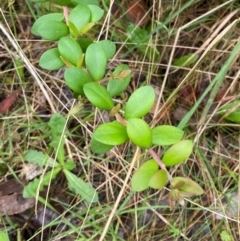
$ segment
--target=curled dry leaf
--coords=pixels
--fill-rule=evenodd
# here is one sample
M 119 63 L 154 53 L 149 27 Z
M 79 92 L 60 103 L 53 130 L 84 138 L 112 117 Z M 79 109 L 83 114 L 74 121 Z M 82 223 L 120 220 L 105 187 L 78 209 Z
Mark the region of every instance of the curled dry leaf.
M 145 24 L 150 20 L 149 15 L 150 14 L 146 14 L 147 10 L 148 10 L 146 5 L 143 0 L 139 1 L 130 1 L 130 3 L 128 5 L 128 15 L 130 19 L 134 24 L 138 24 L 140 26 Z
M 13 93 L 1 102 L 0 103 L 0 114 L 3 114 L 7 112 L 13 103 L 21 92 L 21 88 L 19 89 L 15 92 Z
M 36 177 L 42 174 L 43 173 L 43 169 L 39 166 L 35 164 L 31 163 L 27 163 L 22 166 L 22 169 L 20 173 L 20 178 L 23 179 L 28 180 L 26 181 L 32 180 Z
M 29 198 L 25 199 L 22 195 L 23 187 L 19 182 L 14 179 L 12 179 L 7 181 L 0 184 L 0 216 L 5 215 L 12 215 L 21 213 L 30 208 L 34 206 L 35 202 L 35 198 Z

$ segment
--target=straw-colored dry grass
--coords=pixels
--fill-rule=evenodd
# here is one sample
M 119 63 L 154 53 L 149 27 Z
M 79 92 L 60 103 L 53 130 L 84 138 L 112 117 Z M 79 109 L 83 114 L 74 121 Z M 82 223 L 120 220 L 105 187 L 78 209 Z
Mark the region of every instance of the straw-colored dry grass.
M 151 34 L 146 37 L 149 41 L 145 52 L 140 50 L 129 39 L 126 29 L 129 23 L 129 6 L 126 1 L 114 1 L 100 1 L 108 11 L 109 6 L 118 11 L 112 11 L 101 24 L 96 26 L 94 36 L 98 38 L 108 38 L 117 43 L 118 53 L 110 63 L 109 68 L 121 63 L 128 63 L 134 74 L 128 93 L 145 84 L 153 85 L 158 95 L 155 111 L 150 116 L 152 126 L 159 124 L 167 124 L 180 125 L 186 132 L 186 137 L 193 139 L 195 143 L 194 153 L 187 162 L 169 170 L 173 176 L 178 175 L 189 177 L 199 183 L 206 192 L 203 196 L 185 200 L 185 207 L 179 205 L 173 210 L 169 209 L 167 197 L 168 189 L 157 191 L 150 190 L 139 193 L 132 193 L 130 185 L 131 175 L 135 169 L 149 157 L 148 153 L 134 148 L 129 144 L 116 149 L 106 156 L 97 156 L 91 153 L 89 146 L 92 132 L 96 126 L 104 121 L 106 117 L 102 113 L 87 106 L 74 117 L 69 119 L 68 127 L 71 134 L 67 140 L 67 155 L 75 161 L 77 166 L 76 173 L 96 187 L 100 195 L 99 205 L 84 207 L 78 197 L 74 197 L 69 192 L 62 176 L 49 188 L 49 198 L 59 199 L 62 204 L 61 214 L 56 217 L 59 222 L 55 231 L 43 234 L 41 226 L 28 225 L 29 214 L 1 219 L 1 229 L 9 231 L 10 240 L 16 240 L 17 222 L 22 237 L 18 240 L 170 240 L 239 240 L 240 236 L 238 206 L 232 214 L 226 206 L 230 199 L 224 202 L 223 197 L 230 193 L 238 194 L 239 172 L 239 125 L 225 121 L 218 113 L 221 105 L 239 99 L 239 47 L 234 49 L 238 44 L 240 32 L 239 23 L 239 4 L 235 1 L 192 1 L 161 1 L 153 0 L 145 1 L 147 14 L 150 19 L 147 28 Z M 60 111 L 64 116 L 76 102 L 65 87 L 62 72 L 46 72 L 38 67 L 38 60 L 41 53 L 52 45 L 34 37 L 30 32 L 31 25 L 36 17 L 48 12 L 46 5 L 36 5 L 27 0 L 13 2 L 5 1 L 1 4 L 0 43 L 1 73 L 0 94 L 1 99 L 21 87 L 22 93 L 8 112 L 0 117 L 0 176 L 2 182 L 19 175 L 19 171 L 24 163 L 23 156 L 28 149 L 37 149 L 47 153 L 49 140 L 46 131 L 47 125 L 45 121 L 54 113 Z M 187 67 L 173 66 L 173 60 L 190 53 L 196 53 L 199 57 L 197 62 Z M 160 52 L 157 56 L 148 55 L 147 49 L 153 46 Z M 216 214 L 222 208 L 222 220 L 216 219 Z

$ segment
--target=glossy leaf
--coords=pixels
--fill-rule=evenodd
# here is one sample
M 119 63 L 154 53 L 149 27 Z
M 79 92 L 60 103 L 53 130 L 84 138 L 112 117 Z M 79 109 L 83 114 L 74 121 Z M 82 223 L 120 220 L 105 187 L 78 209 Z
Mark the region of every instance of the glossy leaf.
M 144 190 L 148 188 L 149 186 L 149 182 L 152 177 L 158 170 L 158 165 L 156 161 L 152 159 L 150 159 L 141 165 L 141 166 L 133 175 L 131 182 L 132 190 L 135 191 L 139 192 Z
M 96 5 L 89 4 L 86 6 L 88 6 L 91 12 L 91 20 L 89 20 L 93 23 L 95 23 L 99 21 L 102 17 L 104 13 L 104 10 L 99 7 Z
M 79 4 L 74 8 L 73 8 L 69 15 L 68 21 L 69 21 L 74 25 L 78 32 L 79 34 L 84 26 L 90 22 L 91 14 L 91 12 L 87 5 L 83 4 Z M 72 30 L 70 27 L 70 31 L 71 35 L 76 36 Z
M 113 108 L 114 104 L 112 99 L 106 88 L 99 84 L 95 82 L 91 82 L 84 85 L 83 88 L 85 94 L 88 99 L 92 104 L 100 109 L 106 110 L 110 110 Z
M 79 35 L 79 31 L 75 25 L 70 21 L 68 21 L 69 31 L 70 29 L 71 36 L 75 38 L 75 37 Z
M 80 57 L 82 54 L 83 53 L 81 48 L 77 41 L 72 38 L 68 37 L 63 37 L 59 40 L 58 45 L 58 49 L 62 57 L 63 57 L 72 64 L 76 66 Z
M 190 140 L 183 140 L 171 146 L 164 154 L 162 161 L 166 166 L 173 166 L 178 164 L 184 161 L 191 155 L 193 148 L 193 142 Z
M 201 186 L 189 178 L 181 177 L 174 177 L 172 180 L 173 186 L 176 183 L 180 182 L 184 182 L 184 184 L 180 187 L 177 189 L 188 194 L 192 196 L 198 195 L 202 195 L 204 192 L 204 190 L 200 187 Z
M 130 97 L 126 104 L 125 111 L 125 118 L 128 119 L 137 117 L 138 118 L 142 117 L 148 113 L 151 109 L 153 106 L 155 99 L 155 95 L 154 90 L 152 86 L 143 86 L 145 87 L 141 87 L 134 92 L 133 93 Z
M 102 44 L 94 43 L 90 45 L 89 46 L 86 51 L 85 59 L 85 63 L 88 70 L 90 74 L 93 78 L 96 81 L 100 80 L 104 77 L 107 65 L 107 57 L 106 53 L 102 47 L 101 45 Z
M 32 34 L 37 35 L 35 36 L 40 36 L 39 32 L 38 34 L 38 29 L 43 23 L 47 23 L 48 21 L 52 20 L 56 21 L 61 22 L 64 20 L 64 15 L 61 13 L 49 13 L 51 14 L 47 14 L 42 16 L 35 21 L 31 29 Z
M 64 23 L 57 21 L 53 20 L 49 20 L 49 21 L 42 23 L 37 30 L 39 35 L 43 38 L 47 40 L 54 41 L 58 40 L 62 37 L 67 36 L 69 32 L 69 30 L 68 26 Z
M 163 126 L 158 126 L 152 129 L 152 140 L 153 144 L 158 145 L 171 145 L 176 143 L 180 141 L 182 138 L 184 134 L 184 131 L 176 127 L 169 125 L 161 125 Z
M 88 83 L 93 81 L 89 74 L 85 71 L 82 69 L 75 67 L 71 67 L 73 68 L 68 68 L 64 73 L 64 78 L 68 87 L 73 91 L 79 95 L 83 96 L 84 94 L 83 88 L 84 84 Z
M 94 131 L 93 135 L 93 139 L 97 140 L 97 141 L 107 145 L 119 145 L 125 143 L 128 139 L 127 130 L 126 132 L 126 127 L 120 123 L 116 121 L 108 123 L 106 123 L 101 125 Z
M 113 78 L 115 79 L 110 79 L 108 83 L 107 88 L 108 91 L 112 97 L 116 96 L 120 94 L 127 88 L 129 84 L 131 79 L 131 75 L 129 73 L 129 75 L 123 78 L 124 79 Z M 120 73 L 125 70 L 130 70 L 128 66 L 123 64 L 122 64 L 118 66 L 113 73 L 114 76 L 118 75 Z
M 97 44 L 101 46 L 105 52 L 108 60 L 113 57 L 116 51 L 116 45 L 112 42 L 108 40 L 102 40 L 97 43 Z
M 48 50 L 42 54 L 39 61 L 39 65 L 43 68 L 49 70 L 57 70 L 64 66 L 65 65 L 61 58 L 60 59 L 60 54 L 58 48 L 53 48 Z
M 168 181 L 168 176 L 166 171 L 164 170 L 158 170 L 157 172 L 153 174 L 153 175 L 149 181 L 149 187 L 156 189 L 160 189 L 159 190 L 165 187 Z
M 151 146 L 152 142 L 152 137 L 151 130 L 149 126 L 144 120 L 137 118 L 132 118 L 128 120 L 127 127 L 127 133 L 129 137 L 130 140 L 136 145 L 142 148 L 148 148 Z
M 75 194 L 79 194 L 83 200 L 87 202 L 88 203 L 94 202 L 98 202 L 98 195 L 96 191 L 90 184 L 85 182 L 69 171 L 65 169 L 64 171 L 63 171 L 67 179 L 68 183 L 69 190 L 73 191 Z
M 109 145 L 102 143 L 98 141 L 93 138 L 92 137 L 91 144 L 91 150 L 95 153 L 99 154 L 103 154 L 109 151 L 114 147 L 113 145 Z

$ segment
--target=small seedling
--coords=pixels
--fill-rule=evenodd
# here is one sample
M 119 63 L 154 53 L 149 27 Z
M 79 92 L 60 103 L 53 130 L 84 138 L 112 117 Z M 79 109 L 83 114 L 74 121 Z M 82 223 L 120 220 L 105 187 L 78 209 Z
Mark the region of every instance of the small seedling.
M 200 195 L 204 192 L 200 186 L 190 179 L 182 177 L 171 177 L 166 168 L 182 163 L 191 155 L 193 148 L 193 141 L 183 139 L 184 133 L 181 129 L 168 125 L 157 126 L 153 128 L 143 118 L 152 110 L 155 100 L 155 93 L 152 86 L 143 86 L 133 92 L 126 103 L 124 92 L 128 86 L 131 78 L 131 71 L 127 65 L 120 64 L 113 71 L 106 74 L 108 62 L 115 55 L 116 47 L 114 43 L 108 40 L 94 41 L 86 35 L 102 17 L 104 12 L 99 6 L 97 1 L 86 4 L 86 1 L 54 0 L 56 4 L 63 6 L 63 13 L 53 13 L 45 15 L 36 20 L 32 27 L 32 33 L 50 41 L 57 41 L 56 47 L 48 50 L 42 54 L 39 63 L 42 68 L 49 70 L 56 70 L 65 66 L 64 77 L 66 84 L 73 92 L 74 96 L 80 99 L 84 98 L 97 108 L 101 110 L 108 111 L 110 116 L 115 116 L 115 120 L 98 126 L 93 133 L 91 144 L 92 151 L 98 154 L 103 154 L 115 147 L 130 141 L 132 145 L 148 150 L 152 158 L 144 163 L 134 174 L 132 180 L 132 190 L 141 191 L 148 188 L 161 189 L 170 181 L 171 185 L 171 190 L 170 194 L 172 202 L 187 196 Z M 56 145 L 51 144 L 57 155 L 57 160 L 49 173 L 45 174 L 42 181 L 36 179 L 24 189 L 25 197 L 33 195 L 38 188 L 48 184 L 50 178 L 54 177 L 62 170 L 68 181 L 69 189 L 79 194 L 88 201 L 98 201 L 93 188 L 70 172 L 75 166 L 72 161 L 65 162 L 64 143 L 61 138 L 60 144 Z M 145 52 L 146 48 L 142 44 L 142 40 L 149 34 L 144 30 L 130 25 L 129 29 L 130 40 L 139 43 L 138 49 Z M 63 119 L 54 115 L 50 122 L 53 142 L 59 143 L 59 137 L 63 129 L 51 124 L 56 118 Z M 42 156 L 40 165 L 44 166 L 43 162 L 47 159 L 46 165 L 50 163 L 50 157 L 42 153 L 35 152 L 35 156 Z M 152 149 L 156 146 L 161 146 L 165 148 L 162 155 L 158 156 Z M 26 156 L 26 160 L 32 162 L 34 158 L 29 158 L 34 151 L 29 151 Z M 158 54 L 157 49 L 149 48 L 149 56 L 153 53 Z M 79 111 L 81 105 L 70 112 Z M 33 0 L 38 3 L 42 0 Z
M 51 168 L 51 170 L 47 172 L 40 178 L 36 178 L 26 186 L 24 188 L 23 194 L 24 198 L 32 197 L 36 197 L 37 191 L 40 191 L 46 186 L 61 172 L 63 172 L 67 180 L 68 184 L 68 188 L 76 194 L 79 194 L 85 202 L 98 202 L 98 196 L 94 188 L 92 188 L 90 184 L 84 181 L 71 172 L 75 167 L 75 163 L 71 160 L 69 158 L 65 158 L 64 149 L 64 140 L 63 135 L 65 134 L 63 131 L 65 126 L 66 120 L 63 116 L 59 114 L 54 114 L 51 118 L 48 124 L 50 128 L 50 135 L 51 139 L 50 146 L 53 150 L 56 156 L 56 160 L 47 155 L 42 152 L 34 150 L 29 150 L 25 155 L 25 159 L 27 162 L 36 164 L 43 168 L 44 167 Z

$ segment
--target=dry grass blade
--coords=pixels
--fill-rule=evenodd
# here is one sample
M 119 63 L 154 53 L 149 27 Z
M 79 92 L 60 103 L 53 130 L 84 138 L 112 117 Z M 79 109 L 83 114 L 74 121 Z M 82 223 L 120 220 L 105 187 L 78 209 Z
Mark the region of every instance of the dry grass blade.
M 41 89 L 51 108 L 54 114 L 56 111 L 56 110 L 52 103 L 52 102 L 44 86 L 43 82 L 40 78 L 38 74 L 36 72 L 33 66 L 25 55 L 20 46 L 19 46 L 12 33 L 10 35 L 9 33 L 2 23 L 0 23 L 0 28 L 3 34 L 10 42 L 11 43 L 20 59 L 25 63 L 26 67 L 29 71 L 38 84 Z M 0 8 L 1 15 L 4 16 L 3 10 Z M 7 23 L 6 19 L 5 18 L 5 23 Z M 10 28 L 7 29 L 10 31 Z

